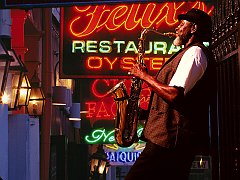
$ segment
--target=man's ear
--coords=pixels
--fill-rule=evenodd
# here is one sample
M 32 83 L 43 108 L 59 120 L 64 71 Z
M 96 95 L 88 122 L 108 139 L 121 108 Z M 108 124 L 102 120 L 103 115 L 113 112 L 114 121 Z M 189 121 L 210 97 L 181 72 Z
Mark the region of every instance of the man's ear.
M 192 34 L 196 32 L 198 28 L 197 24 L 193 23 L 195 24 L 192 24 L 191 28 L 191 32 Z

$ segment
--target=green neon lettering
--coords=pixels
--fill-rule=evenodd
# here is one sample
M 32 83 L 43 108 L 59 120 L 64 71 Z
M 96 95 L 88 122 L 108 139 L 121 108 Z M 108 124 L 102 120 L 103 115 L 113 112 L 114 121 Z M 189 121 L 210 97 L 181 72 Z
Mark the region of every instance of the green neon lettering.
M 107 133 L 105 129 L 98 129 L 94 130 L 91 134 L 92 135 L 86 135 L 84 139 L 85 139 L 86 142 L 90 144 L 101 143 L 101 142 L 104 143 L 108 143 L 112 144 L 116 143 L 114 135 L 114 130 L 108 132 Z M 142 132 L 143 128 L 141 127 L 142 128 L 138 128 L 137 132 L 138 136 L 140 136 Z

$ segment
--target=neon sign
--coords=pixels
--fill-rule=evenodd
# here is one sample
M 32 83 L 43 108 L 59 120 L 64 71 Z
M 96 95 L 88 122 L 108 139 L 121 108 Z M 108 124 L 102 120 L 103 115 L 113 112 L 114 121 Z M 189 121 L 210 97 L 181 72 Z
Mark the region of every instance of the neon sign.
M 128 147 L 120 147 L 115 144 L 105 144 L 104 146 L 104 150 L 107 155 L 107 159 L 108 159 L 111 165 L 111 166 L 116 165 L 131 165 L 134 163 L 141 153 L 145 146 L 145 143 L 135 143 Z
M 118 145 L 114 144 L 105 144 L 104 146 L 104 150 L 107 155 L 107 158 L 112 166 L 117 165 L 132 165 L 136 160 L 141 153 L 144 148 L 146 144 L 146 143 L 141 142 L 143 143 L 134 143 L 129 147 L 119 147 Z
M 140 32 L 143 28 L 153 28 L 158 29 L 163 32 L 170 31 L 174 31 L 177 25 L 177 15 L 183 13 L 192 8 L 196 8 L 201 9 L 210 14 L 212 13 L 213 7 L 211 4 L 198 1 L 194 2 L 174 2 L 156 3 L 152 2 L 148 3 L 129 3 L 113 5 L 96 5 L 67 7 L 61 9 L 61 32 L 60 77 L 63 78 L 128 78 L 127 73 L 132 66 L 137 57 L 138 51 L 138 40 Z M 150 74 L 154 75 L 168 59 L 171 55 L 179 50 L 179 48 L 173 47 L 171 38 L 161 37 L 153 33 L 148 33 L 146 37 L 145 50 L 145 62 Z
M 138 4 L 110 6 L 105 5 L 101 6 L 75 7 L 75 11 L 77 12 L 76 16 L 72 18 L 69 23 L 69 27 L 71 34 L 75 37 L 81 37 L 88 36 L 95 32 L 99 31 L 99 29 L 106 29 L 109 31 L 115 31 L 123 27 L 127 31 L 131 31 L 139 27 L 144 28 L 149 28 L 154 26 L 157 30 L 164 21 L 168 26 L 172 26 L 176 25 L 177 21 L 177 14 L 183 13 L 186 9 L 191 8 L 196 8 L 200 9 L 205 10 L 206 6 L 203 2 L 198 1 L 193 3 L 182 2 L 176 3 L 177 2 L 158 3 Z M 84 18 L 88 18 L 88 22 L 84 28 L 80 31 L 78 28 Z M 212 9 L 211 10 L 207 13 L 211 13 Z
M 145 143 L 135 143 L 128 147 L 120 147 L 115 144 L 105 144 L 104 146 L 104 150 L 107 155 L 107 159 L 108 159 L 111 165 L 111 166 L 116 165 L 131 165 L 134 163 L 141 153 L 145 146 Z
M 141 152 L 137 151 L 139 152 L 123 152 L 125 151 L 121 152 L 122 151 L 118 152 L 107 152 L 106 155 L 107 153 L 107 158 L 110 162 L 111 165 L 122 165 L 126 164 L 131 165 L 134 163 L 141 153 Z
M 126 54 L 133 52 L 135 54 L 139 53 L 136 45 L 134 41 L 128 41 L 128 42 L 117 40 L 110 42 L 112 41 L 105 41 L 107 40 L 100 41 L 86 40 L 88 41 L 80 40 L 73 40 L 72 43 L 72 53 L 77 53 L 79 50 L 81 54 L 82 53 L 108 54 L 113 52 L 117 54 L 123 53 Z M 161 41 L 153 41 L 155 42 L 150 41 L 149 43 L 148 41 L 148 49 L 145 50 L 145 54 L 152 54 L 156 55 L 157 54 L 161 54 L 166 55 L 164 54 L 169 54 L 171 55 L 179 50 L 180 49 L 176 47 L 171 44 L 169 50 L 167 50 L 168 45 L 167 42 Z
M 115 141 L 114 134 L 114 130 L 108 131 L 105 129 L 97 129 L 93 131 L 90 135 L 86 135 L 84 139 L 85 139 L 86 143 L 91 144 L 102 144 L 100 143 L 109 144 L 113 144 L 117 143 Z M 139 128 L 138 128 L 137 132 L 138 136 L 140 136 L 142 132 L 143 128 L 141 127 Z M 141 142 L 143 141 L 139 141 L 139 143 Z

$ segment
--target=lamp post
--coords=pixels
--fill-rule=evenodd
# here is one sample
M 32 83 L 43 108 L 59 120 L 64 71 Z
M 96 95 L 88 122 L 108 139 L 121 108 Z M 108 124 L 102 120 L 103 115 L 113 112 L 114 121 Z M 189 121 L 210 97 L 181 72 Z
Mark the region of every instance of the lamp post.
M 94 153 L 91 157 L 90 171 L 90 175 L 89 179 L 97 180 L 101 180 L 105 179 L 108 170 L 109 164 L 109 163 L 107 159 L 107 155 L 105 153 L 103 149 L 103 145 L 102 144 L 98 146 L 96 153 Z
M 4 101 L 3 97 L 6 85 L 8 75 L 10 64 L 13 60 L 12 56 L 9 55 L 6 49 L 6 48 L 0 38 L 0 103 L 4 103 Z

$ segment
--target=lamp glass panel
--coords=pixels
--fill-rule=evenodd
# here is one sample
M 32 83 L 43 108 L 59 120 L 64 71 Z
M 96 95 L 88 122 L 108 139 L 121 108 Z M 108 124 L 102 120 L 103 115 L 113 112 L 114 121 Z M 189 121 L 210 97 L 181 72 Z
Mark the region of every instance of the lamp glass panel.
M 10 50 L 8 50 L 8 54 L 13 57 L 14 62 L 13 60 L 11 63 L 11 67 L 18 67 L 23 68 L 24 66 L 23 62 L 21 60 L 17 55 L 15 51 L 12 49 Z
M 2 90 L 3 86 L 4 74 L 6 73 L 5 70 L 6 72 L 7 62 L 0 59 L 0 92 Z
M 40 87 L 32 87 L 31 94 L 30 95 L 30 99 L 33 100 L 44 99 L 44 97 L 42 91 Z
M 98 161 L 100 160 L 97 159 L 92 159 L 91 162 L 91 172 L 92 172 L 96 171 L 94 170 L 97 169 L 98 165 Z
M 105 172 L 107 175 L 109 168 L 109 166 L 106 165 Z
M 4 93 L 5 98 L 7 101 L 8 106 L 9 110 L 13 110 L 17 108 L 18 104 L 19 92 L 21 81 L 24 69 L 24 66 L 22 62 L 17 56 L 14 50 L 8 50 L 8 53 L 13 61 L 11 61 L 11 65 L 9 67 L 7 78 L 4 79 L 8 79 L 7 80 Z
M 3 69 L 2 71 L 2 67 L 0 64 L 0 92 L 1 90 L 3 81 L 4 71 Z M 1 61 L 0 63 L 1 64 Z
M 0 97 L 1 95 L 2 96 L 4 92 L 7 79 L 9 66 L 13 59 L 12 58 L 7 52 L 7 51 L 3 43 L 0 38 Z M 2 101 L 2 97 L 1 96 L 1 101 Z
M 2 42 L 0 38 L 0 57 L 2 55 L 4 55 L 2 56 L 7 55 L 7 51 L 5 46 L 3 42 Z
M 0 44 L 0 56 L 2 54 L 6 54 L 6 52 L 1 43 Z
M 43 99 L 38 99 L 34 100 L 30 99 L 29 102 L 28 107 L 27 105 L 29 115 L 39 116 L 42 115 L 43 111 L 44 101 Z
M 9 71 L 12 73 L 8 74 L 7 82 L 4 94 L 8 99 L 8 105 L 9 109 L 15 109 L 17 106 L 19 90 L 20 81 L 21 77 L 20 71 Z
M 0 60 L 0 72 L 3 72 L 5 70 L 6 62 L 5 60 L 1 59 Z
M 43 111 L 44 101 L 44 96 L 42 91 L 40 87 L 32 87 L 31 94 L 30 92 L 30 97 L 28 107 L 28 113 L 31 115 L 35 115 L 37 116 L 42 115 Z
M 99 174 L 103 174 L 106 164 L 106 161 L 102 160 L 100 162 L 99 169 L 98 170 Z
M 25 75 L 23 79 L 22 80 L 21 86 L 19 94 L 19 98 L 18 105 L 20 106 L 24 106 L 28 105 L 31 91 L 31 87 L 28 79 L 26 75 Z

